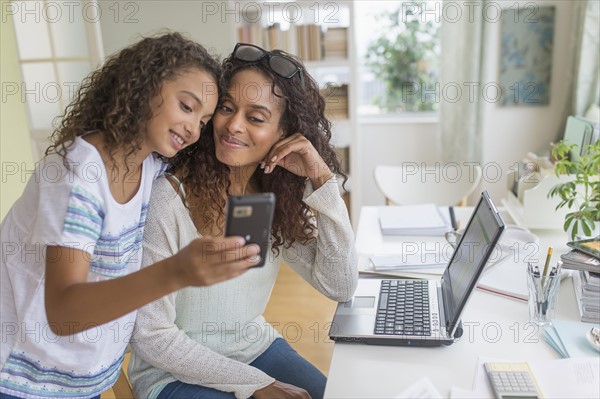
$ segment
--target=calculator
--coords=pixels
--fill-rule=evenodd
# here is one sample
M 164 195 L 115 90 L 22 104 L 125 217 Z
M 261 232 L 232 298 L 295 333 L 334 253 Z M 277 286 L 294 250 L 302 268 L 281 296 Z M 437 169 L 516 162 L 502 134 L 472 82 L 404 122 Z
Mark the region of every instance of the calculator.
M 527 362 L 519 363 L 515 363 L 489 362 L 484 364 L 485 370 L 497 399 L 526 399 L 543 398 Z

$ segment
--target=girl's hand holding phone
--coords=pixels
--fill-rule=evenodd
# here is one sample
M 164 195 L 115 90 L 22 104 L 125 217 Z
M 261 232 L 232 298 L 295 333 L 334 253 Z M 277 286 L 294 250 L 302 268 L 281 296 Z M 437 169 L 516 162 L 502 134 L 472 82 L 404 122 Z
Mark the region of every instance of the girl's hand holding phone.
M 179 273 L 185 286 L 208 286 L 241 275 L 260 261 L 259 255 L 260 249 L 256 244 L 245 245 L 245 241 L 241 236 L 215 238 L 211 237 L 199 238 L 193 241 L 174 256 L 174 266 Z

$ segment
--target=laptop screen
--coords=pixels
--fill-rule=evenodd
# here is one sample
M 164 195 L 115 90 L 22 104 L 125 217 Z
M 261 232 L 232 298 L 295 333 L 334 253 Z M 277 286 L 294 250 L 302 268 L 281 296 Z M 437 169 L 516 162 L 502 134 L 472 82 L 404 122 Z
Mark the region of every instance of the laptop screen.
M 442 288 L 448 334 L 452 334 L 468 298 L 476 283 L 504 228 L 504 224 L 490 198 L 488 194 L 484 191 L 467 225 L 466 229 L 442 277 Z

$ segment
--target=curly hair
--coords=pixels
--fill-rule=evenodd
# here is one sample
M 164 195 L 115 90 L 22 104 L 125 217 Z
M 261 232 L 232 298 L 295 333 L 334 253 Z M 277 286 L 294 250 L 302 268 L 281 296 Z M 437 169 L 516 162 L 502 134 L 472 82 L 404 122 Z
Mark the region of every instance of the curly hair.
M 217 83 L 220 77 L 221 67 L 217 59 L 213 58 L 203 46 L 191 40 L 185 38 L 179 33 L 173 32 L 154 37 L 147 37 L 113 55 L 97 70 L 84 79 L 73 100 L 67 107 L 59 126 L 53 131 L 50 144 L 45 153 L 57 152 L 65 158 L 68 147 L 75 138 L 89 132 L 98 131 L 102 133 L 104 145 L 111 158 L 117 149 L 125 149 L 126 158 L 141 148 L 148 123 L 152 116 L 151 99 L 158 95 L 165 82 L 176 78 L 182 73 L 195 69 L 204 71 L 213 77 Z
M 310 141 L 333 173 L 342 177 L 345 184 L 347 177 L 343 171 L 335 150 L 331 143 L 331 124 L 325 115 L 325 101 L 315 80 L 305 72 L 302 62 L 298 58 L 275 49 L 274 53 L 282 54 L 291 59 L 304 70 L 304 83 L 299 77 L 299 73 L 288 79 L 274 73 L 264 59 L 254 63 L 243 62 L 230 56 L 223 61 L 220 93 L 224 94 L 235 75 L 240 72 L 249 69 L 258 71 L 271 80 L 271 92 L 284 101 L 284 109 L 280 122 L 285 138 L 299 131 Z M 216 157 L 212 123 L 208 123 L 206 131 L 197 143 L 175 156 L 171 161 L 171 171 L 177 174 L 186 188 L 186 201 L 190 206 L 190 211 L 201 220 L 203 224 L 216 225 L 223 233 L 224 215 L 227 194 L 229 196 L 229 167 L 221 163 Z M 273 237 L 272 252 L 277 255 L 282 244 L 288 248 L 297 240 L 303 244 L 314 238 L 317 228 L 309 208 L 303 201 L 303 192 L 307 181 L 305 177 L 296 175 L 279 166 L 268 175 L 259 167 L 251 177 L 261 192 L 274 192 L 277 198 L 274 219 L 271 233 Z

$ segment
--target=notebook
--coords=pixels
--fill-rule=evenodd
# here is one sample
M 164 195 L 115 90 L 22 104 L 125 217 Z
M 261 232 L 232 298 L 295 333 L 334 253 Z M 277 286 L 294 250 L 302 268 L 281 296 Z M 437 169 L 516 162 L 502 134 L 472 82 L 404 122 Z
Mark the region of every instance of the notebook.
M 381 231 L 385 235 L 409 235 L 413 236 L 434 235 L 439 235 L 443 237 L 444 233 L 451 230 L 450 220 L 444 217 L 447 207 L 443 207 L 444 211 L 434 204 L 422 204 L 418 205 L 382 206 L 378 208 Z
M 330 339 L 339 342 L 356 342 L 370 344 L 410 346 L 432 346 L 451 345 L 461 334 L 460 317 L 471 294 L 488 260 L 504 229 L 505 225 L 488 194 L 484 190 L 468 223 L 464 233 L 444 272 L 441 280 L 373 279 L 360 279 L 353 297 L 350 301 L 338 304 L 329 332 Z M 404 304 L 397 303 L 401 297 L 406 299 Z

